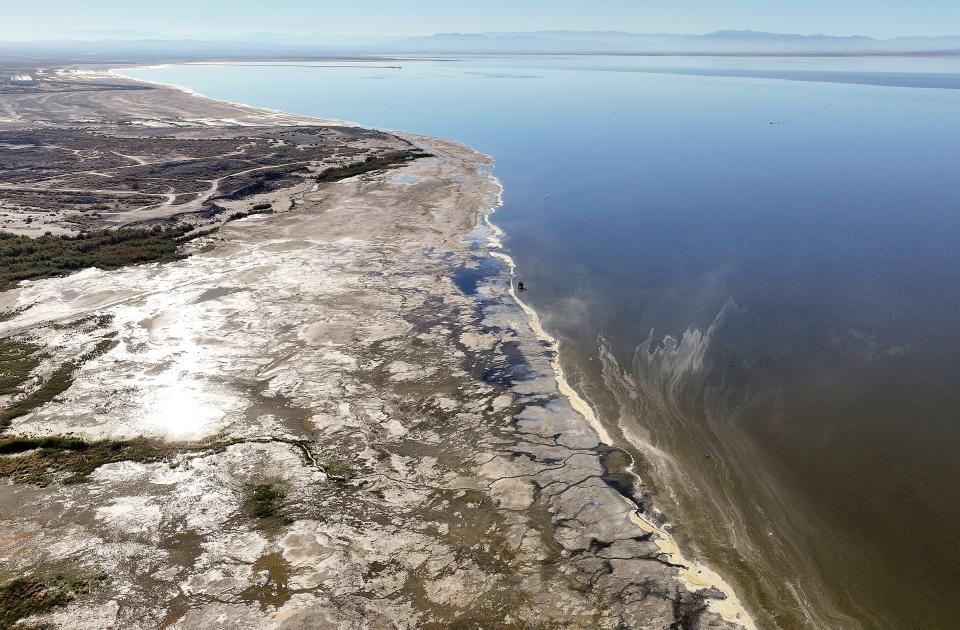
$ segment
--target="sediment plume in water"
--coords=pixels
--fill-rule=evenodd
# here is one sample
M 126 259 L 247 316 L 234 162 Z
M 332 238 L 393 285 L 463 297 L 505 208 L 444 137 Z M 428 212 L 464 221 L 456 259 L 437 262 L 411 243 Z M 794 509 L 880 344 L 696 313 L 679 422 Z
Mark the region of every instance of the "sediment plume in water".
M 679 337 L 663 336 L 658 342 L 653 332 L 634 350 L 630 364 L 621 365 L 610 342 L 601 336 L 598 349 L 603 400 L 613 404 L 609 413 L 618 433 L 644 456 L 663 508 L 683 526 L 684 541 L 735 575 L 746 592 L 785 627 L 834 628 L 860 628 L 861 623 L 824 599 L 818 570 L 804 549 L 821 541 L 813 540 L 808 532 L 830 530 L 817 521 L 814 507 L 794 502 L 795 493 L 774 461 L 761 452 L 738 421 L 750 398 L 735 396 L 710 380 L 710 348 L 726 320 L 737 312 L 736 302 L 728 301 L 706 329 L 688 328 Z M 767 587 L 750 586 L 759 577 Z
M 682 568 L 684 583 L 690 591 L 714 588 L 723 593 L 724 599 L 709 599 L 709 609 L 727 620 L 739 623 L 749 630 L 755 630 L 757 626 L 745 608 L 734 590 L 717 572 L 703 564 L 692 562 L 684 556 L 673 536 L 668 532 L 643 515 L 640 508 L 631 497 L 620 495 L 631 508 L 630 519 L 636 526 L 655 537 L 655 542 L 669 562 Z M 484 215 L 484 220 L 491 232 L 488 242 L 491 255 L 504 261 L 508 267 L 511 283 L 509 291 L 511 296 L 528 316 L 530 326 L 537 338 L 549 345 L 552 351 L 552 365 L 559 391 L 568 399 L 571 405 L 589 424 L 603 443 L 615 447 L 615 442 L 609 431 L 590 405 L 569 383 L 561 363 L 559 341 L 544 329 L 536 311 L 518 296 L 514 283 L 516 266 L 512 257 L 503 251 L 502 230 L 492 222 L 491 217 L 502 204 L 502 185 L 497 204 Z M 702 362 L 702 354 L 698 355 L 689 356 L 689 364 L 696 367 Z M 627 471 L 639 481 L 632 463 Z

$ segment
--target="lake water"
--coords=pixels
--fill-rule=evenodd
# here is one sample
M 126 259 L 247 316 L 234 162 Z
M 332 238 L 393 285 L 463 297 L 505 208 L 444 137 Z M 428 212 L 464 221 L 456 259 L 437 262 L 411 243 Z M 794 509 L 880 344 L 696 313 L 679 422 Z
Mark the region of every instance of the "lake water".
M 658 489 L 655 501 L 674 523 L 677 537 L 727 577 L 762 622 L 790 628 L 956 628 L 956 594 L 960 589 L 960 335 L 960 80 L 960 58 L 791 59 L 576 57 L 471 57 L 382 63 L 269 66 L 185 66 L 128 71 L 134 76 L 191 87 L 211 97 L 459 140 L 495 157 L 506 206 L 495 215 L 529 292 L 524 294 L 562 343 L 564 366 L 619 440 L 645 454 L 643 477 Z

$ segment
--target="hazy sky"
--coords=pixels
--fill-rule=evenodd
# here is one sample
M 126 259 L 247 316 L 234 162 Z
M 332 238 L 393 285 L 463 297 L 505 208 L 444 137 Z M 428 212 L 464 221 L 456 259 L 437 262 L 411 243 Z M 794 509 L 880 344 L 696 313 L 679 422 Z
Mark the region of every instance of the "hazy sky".
M 495 30 L 600 29 L 652 32 L 696 33 L 729 28 L 745 28 L 783 32 L 875 35 L 879 36 L 960 34 L 960 0 L 478 0 L 467 2 L 456 0 L 180 0 L 153 2 L 137 0 L 0 0 L 0 35 L 94 29 L 151 31 L 170 34 L 268 32 L 398 35 Z

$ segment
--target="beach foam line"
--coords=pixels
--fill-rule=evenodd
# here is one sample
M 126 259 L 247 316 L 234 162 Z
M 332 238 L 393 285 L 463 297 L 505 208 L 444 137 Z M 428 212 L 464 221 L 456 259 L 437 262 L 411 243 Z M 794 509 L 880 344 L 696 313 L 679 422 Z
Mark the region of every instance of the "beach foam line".
M 691 562 L 685 558 L 673 536 L 643 516 L 638 505 L 629 497 L 621 494 L 621 498 L 631 509 L 629 519 L 644 532 L 657 535 L 653 541 L 670 563 L 682 567 L 682 578 L 687 589 L 693 592 L 703 589 L 715 588 L 723 593 L 725 598 L 721 599 L 707 598 L 708 609 L 729 622 L 738 624 L 749 630 L 756 630 L 757 626 L 730 585 L 715 571 L 704 565 Z M 601 442 L 610 446 L 615 446 L 612 438 L 589 404 L 568 382 L 560 361 L 559 341 L 545 330 L 535 309 L 519 298 L 514 287 L 516 264 L 512 257 L 503 251 L 503 230 L 494 224 L 491 217 L 503 204 L 503 184 L 490 174 L 499 187 L 496 203 L 484 214 L 483 219 L 490 231 L 487 241 L 491 256 L 504 261 L 510 269 L 510 295 L 528 316 L 530 326 L 537 338 L 549 345 L 553 352 L 552 364 L 559 392 L 568 398 L 571 405 L 593 428 Z M 639 479 L 632 462 L 629 473 Z

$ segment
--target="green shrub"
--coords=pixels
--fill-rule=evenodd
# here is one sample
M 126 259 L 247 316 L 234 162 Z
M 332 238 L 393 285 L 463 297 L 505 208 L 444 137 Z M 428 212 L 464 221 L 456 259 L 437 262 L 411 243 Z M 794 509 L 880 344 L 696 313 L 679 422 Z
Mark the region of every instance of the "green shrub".
M 97 267 L 103 269 L 113 269 L 128 265 L 152 262 L 171 262 L 185 257 L 178 250 L 178 245 L 192 229 L 188 226 L 172 228 L 162 228 L 158 226 L 151 229 L 135 228 L 89 232 L 73 236 L 53 235 L 49 234 L 35 238 L 0 231 L 0 291 L 13 288 L 19 281 L 64 275 L 87 267 Z
M 250 514 L 254 517 L 262 519 L 270 518 L 278 516 L 282 501 L 286 496 L 284 491 L 275 487 L 271 484 L 260 484 L 251 487 L 248 499 L 248 506 Z
M 66 605 L 77 597 L 90 593 L 97 585 L 108 579 L 105 574 L 83 577 L 75 575 L 58 574 L 53 576 L 33 575 L 16 578 L 0 585 L 0 630 L 11 628 L 32 628 L 37 629 L 48 626 L 25 626 L 17 625 L 20 620 L 31 616 L 44 614 L 55 608 Z

